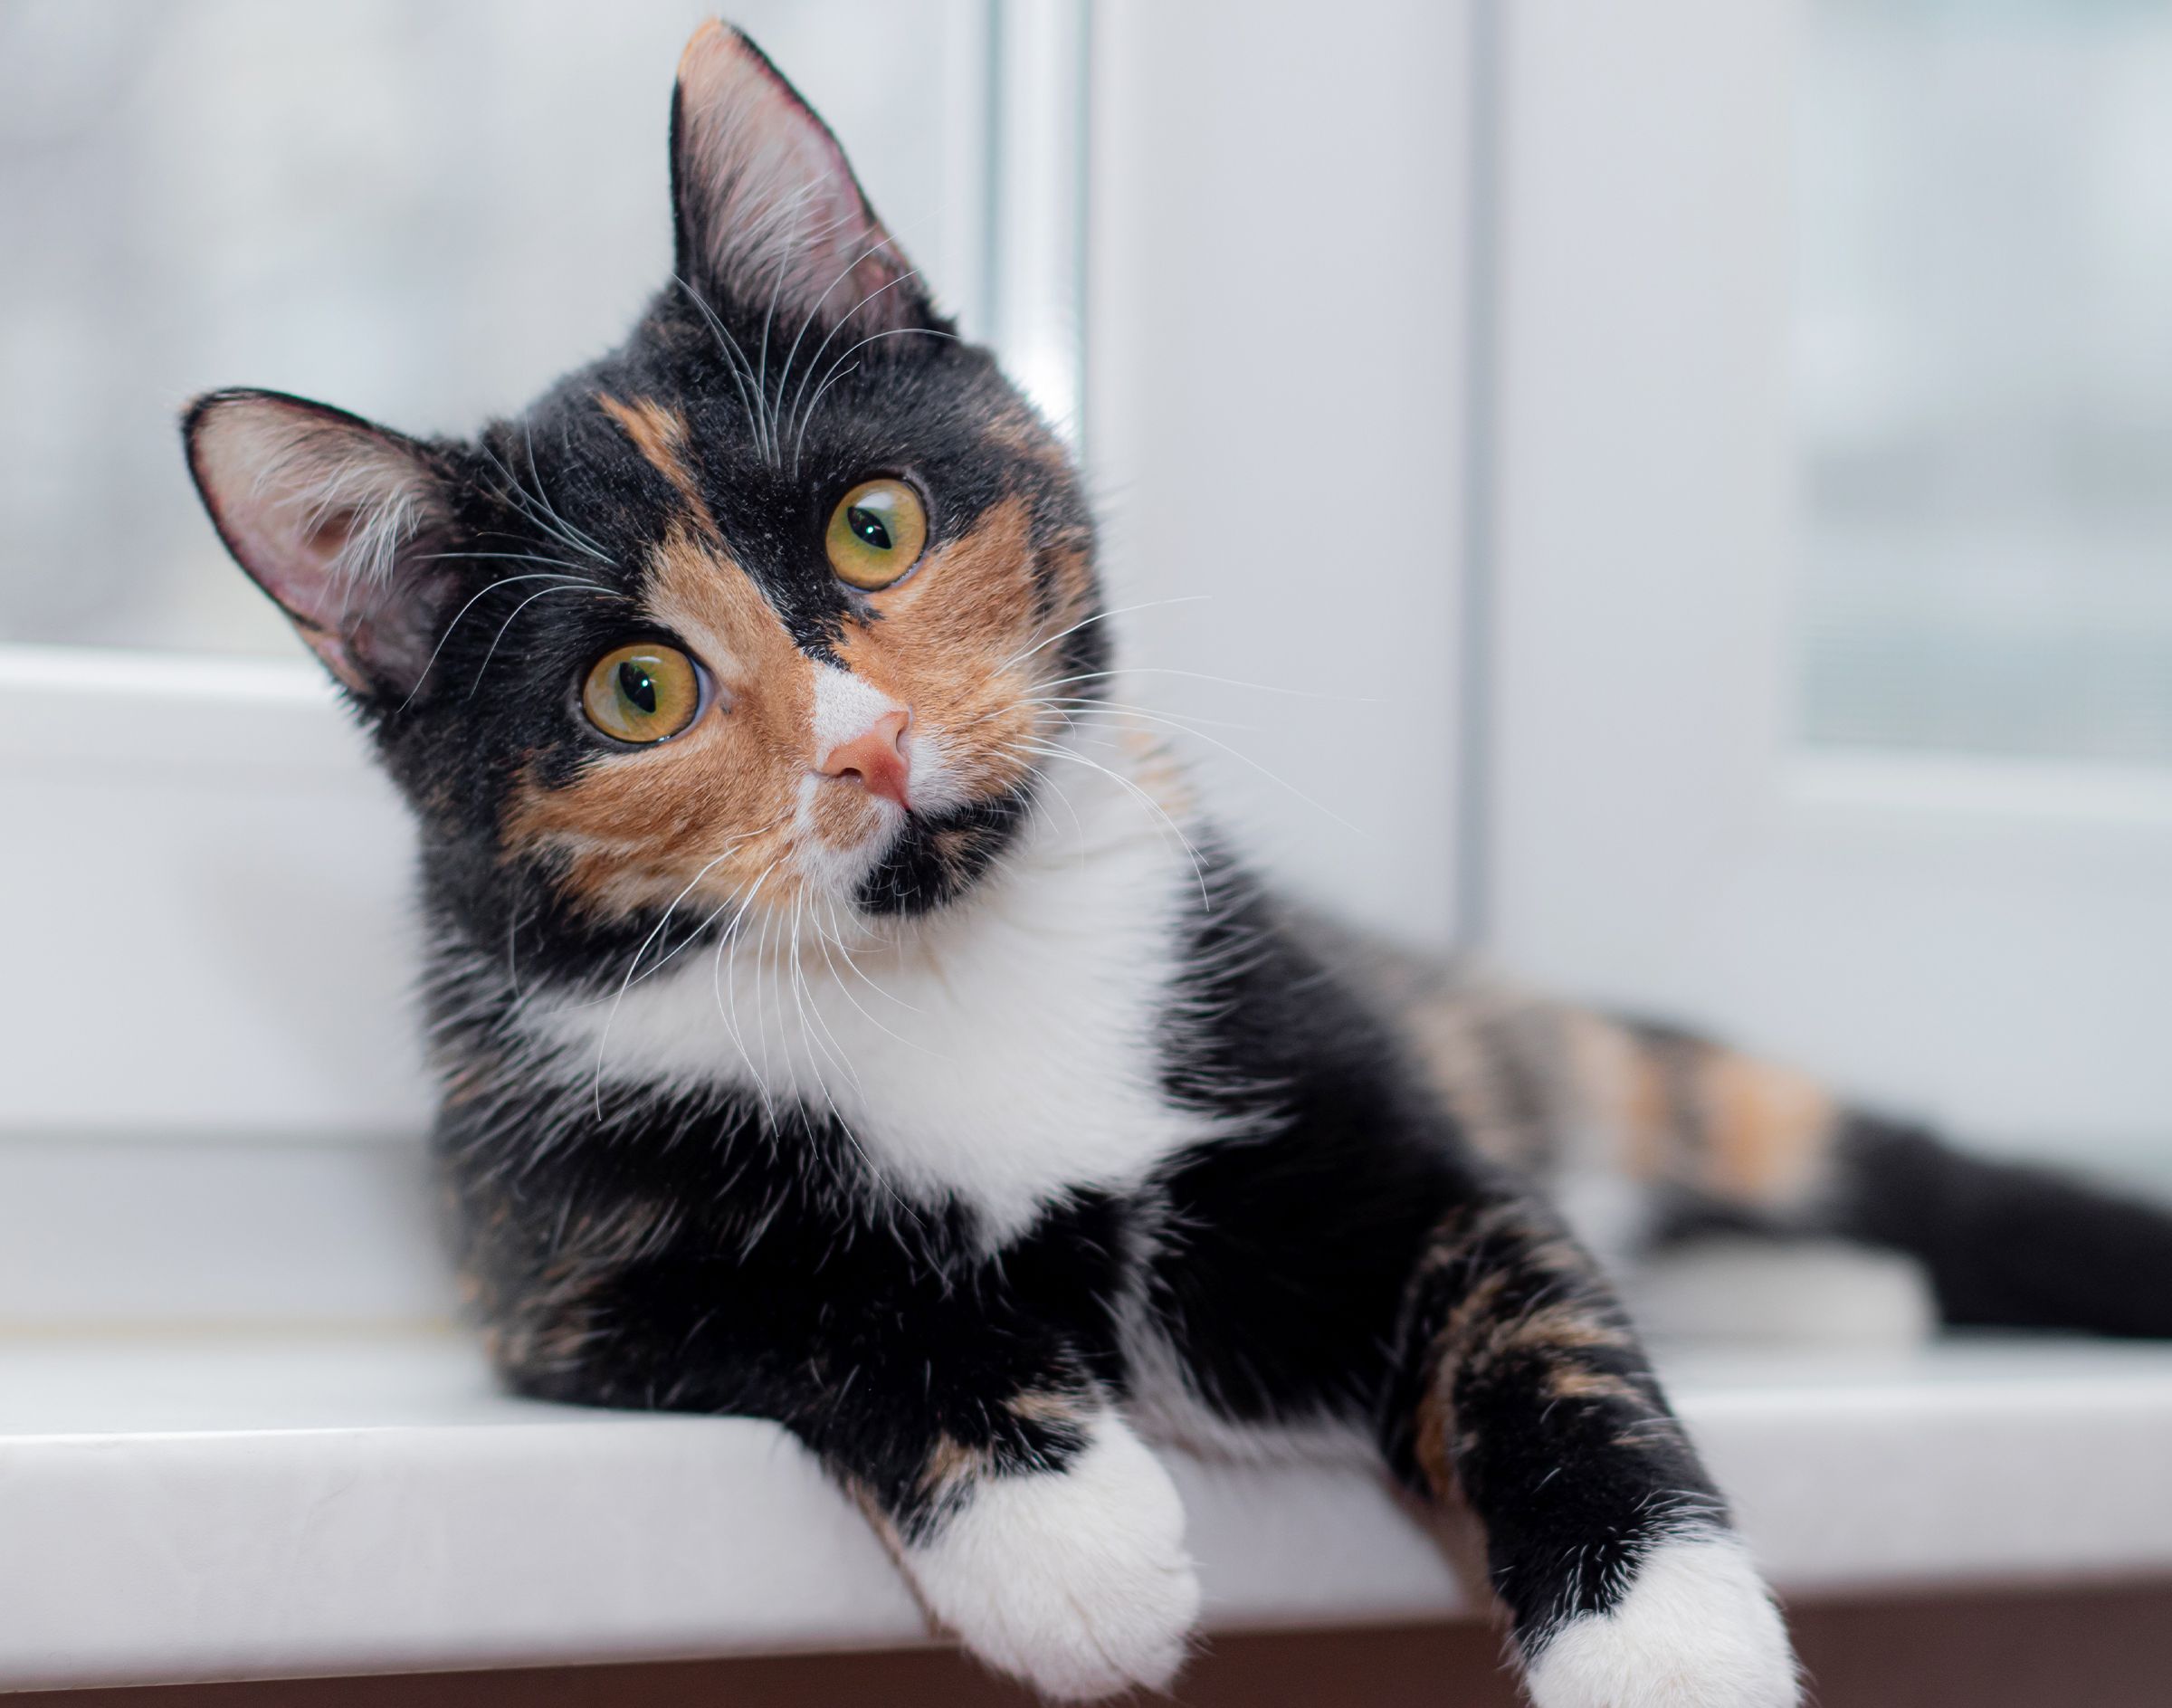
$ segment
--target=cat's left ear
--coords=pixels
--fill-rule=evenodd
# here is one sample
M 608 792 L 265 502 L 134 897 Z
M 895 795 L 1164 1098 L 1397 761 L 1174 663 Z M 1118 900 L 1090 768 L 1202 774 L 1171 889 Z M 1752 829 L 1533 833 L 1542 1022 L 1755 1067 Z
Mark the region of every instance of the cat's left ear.
M 449 475 L 429 447 L 338 409 L 277 393 L 237 389 L 201 396 L 185 412 L 183 429 L 190 471 L 213 523 L 237 562 L 281 607 L 333 675 L 365 701 L 411 694 L 425 672 L 456 577 L 435 554 L 452 522 Z
M 848 322 L 865 334 L 940 323 L 915 272 L 873 214 L 834 136 L 759 50 L 738 31 L 711 19 L 695 32 L 681 59 L 672 115 L 672 172 L 678 277 L 712 301 L 725 300 L 755 315 L 765 315 L 773 302 L 783 323 L 834 329 Z

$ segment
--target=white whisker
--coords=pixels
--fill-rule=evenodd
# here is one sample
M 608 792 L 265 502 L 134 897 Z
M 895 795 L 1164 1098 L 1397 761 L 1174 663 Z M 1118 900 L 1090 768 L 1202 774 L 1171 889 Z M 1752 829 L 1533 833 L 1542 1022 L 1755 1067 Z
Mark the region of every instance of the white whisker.
M 781 853 L 761 872 L 720 938 L 713 962 L 713 978 L 718 1011 L 748 1073 L 754 1076 L 766 1117 L 774 1124 L 774 1112 L 767 1083 L 757 1070 L 738 1023 L 736 966 L 738 942 L 744 934 L 745 923 L 763 886 L 785 857 Z M 727 1013 L 727 987 L 730 1009 Z
M 1212 596 L 1194 595 L 1146 602 L 1099 612 L 1079 621 L 1004 661 L 989 674 L 998 675 L 1065 637 L 1094 624 L 1141 611 L 1183 604 L 1202 602 Z
M 674 274 L 674 281 L 706 320 L 720 356 L 726 359 L 739 396 L 757 453 L 775 463 L 767 452 L 763 422 L 748 390 L 747 382 L 754 374 L 737 341 L 701 294 L 689 281 Z
M 1113 716 L 1133 716 L 1157 720 L 1181 720 L 1186 724 L 1252 733 L 1260 733 L 1260 726 L 1180 712 L 1157 711 L 1131 702 L 1092 696 L 1062 696 L 1030 695 L 1022 697 L 1022 702 L 1054 710 L 1061 715 L 1081 715 L 1097 713 Z
M 534 482 L 536 496 L 549 518 L 577 549 L 583 550 L 601 562 L 610 562 L 609 558 L 598 543 L 563 515 L 552 501 L 539 471 L 534 451 L 531 425 L 524 420 L 522 429 L 530 475 Z
M 817 936 L 824 944 L 824 958 L 835 979 L 834 965 L 829 961 L 828 945 L 834 942 L 848 969 L 872 989 L 910 1012 L 919 1014 L 920 1010 L 877 985 L 860 969 L 850 949 L 843 941 L 841 933 L 835 937 L 824 932 L 816 922 Z M 939 1060 L 949 1058 L 899 1034 L 874 1018 L 840 979 L 836 984 L 840 992 L 867 1023 L 899 1044 Z M 828 901 L 834 928 L 837 924 L 834 899 Z
M 1062 746 L 1028 741 L 1022 746 L 1044 757 L 1065 759 L 1101 773 L 1122 787 L 1166 826 L 1188 858 L 1200 889 L 1203 904 L 1212 907 L 1205 865 L 1198 852 L 1167 812 L 1134 781 L 1122 776 L 1119 772 Z
M 794 339 L 780 373 L 779 396 L 781 399 L 806 332 L 820 319 L 820 310 L 830 295 L 862 262 L 891 244 L 891 240 L 885 235 L 857 255 L 836 274 L 808 310 Z
M 404 711 L 412 703 L 460 623 L 475 604 L 500 587 L 535 580 L 546 580 L 619 596 L 614 590 L 601 588 L 581 577 L 557 576 L 538 572 L 499 578 L 480 590 L 464 603 L 443 633 L 425 663 L 424 668 L 397 710 Z
M 805 434 L 824 396 L 833 385 L 862 366 L 856 362 L 840 373 L 838 366 L 860 348 L 884 339 L 907 336 L 920 336 L 960 341 L 956 334 L 937 329 L 909 327 L 882 331 L 860 339 L 834 359 L 803 411 L 798 414 L 793 463 L 794 472 L 797 473 Z
M 523 598 L 501 625 L 476 672 L 466 697 L 472 700 L 480 689 L 484 676 L 505 635 L 518 616 L 533 603 L 554 594 L 586 593 L 592 596 L 621 597 L 614 593 L 603 595 L 600 590 L 590 587 L 560 585 L 546 587 Z
M 1386 704 L 1379 696 L 1351 696 L 1233 679 L 1191 670 L 1163 667 L 1129 665 L 1119 668 L 1081 673 L 1044 682 L 1042 687 L 1058 687 L 1088 681 L 1140 675 L 1172 676 L 1250 691 L 1297 698 L 1355 704 Z
M 1102 707 L 1114 714 L 1137 718 L 1175 729 L 1222 750 L 1290 793 L 1294 797 L 1353 833 L 1359 834 L 1358 826 L 1309 796 L 1277 773 L 1229 743 L 1164 714 L 1150 712 L 1133 707 Z

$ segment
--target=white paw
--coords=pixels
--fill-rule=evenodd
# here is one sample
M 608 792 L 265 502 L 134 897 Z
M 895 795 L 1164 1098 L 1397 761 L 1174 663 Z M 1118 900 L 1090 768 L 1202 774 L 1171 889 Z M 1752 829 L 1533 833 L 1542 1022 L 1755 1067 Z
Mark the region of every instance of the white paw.
M 986 1663 L 1024 1679 L 1051 1698 L 1085 1701 L 1137 1687 L 1160 1688 L 1172 1679 L 1183 1662 L 1201 1599 L 1197 1580 L 1184 1544 L 1184 1512 L 1168 1474 L 1129 1427 L 1112 1416 L 1097 1420 L 1090 1446 L 1066 1470 L 984 1481 L 931 1542 L 908 1549 L 905 1559 L 930 1610 Z
M 1554 1635 L 1528 1668 L 1527 1686 L 1537 1708 L 1793 1708 L 1801 1701 L 1797 1672 L 1780 1617 L 1741 1544 L 1731 1536 L 1707 1531 L 1661 1544 L 1643 1559 L 1624 1597 L 1609 1612 L 1574 1618 Z

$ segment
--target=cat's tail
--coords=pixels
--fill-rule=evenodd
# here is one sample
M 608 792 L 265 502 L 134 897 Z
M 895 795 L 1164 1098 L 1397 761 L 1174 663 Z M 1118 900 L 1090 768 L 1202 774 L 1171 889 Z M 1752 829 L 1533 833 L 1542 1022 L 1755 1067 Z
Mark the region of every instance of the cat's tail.
M 2066 1329 L 2129 1337 L 2172 1338 L 2172 1209 L 2046 1169 L 1993 1159 L 1954 1146 L 1924 1129 L 1853 1109 L 1811 1077 L 1678 1029 L 1611 1017 L 1446 972 L 1402 984 L 1396 1003 L 1426 1069 L 1474 1144 L 1540 1179 L 1575 1219 L 1580 1200 L 1628 1204 L 1647 1236 L 1700 1222 L 1779 1236 L 1833 1236 L 1902 1253 L 1922 1264 L 1945 1322 L 1958 1325 Z
M 1945 1322 L 1964 1325 L 2073 1329 L 2123 1337 L 2172 1338 L 2172 1212 L 2048 1169 L 1984 1159 L 1956 1149 L 1920 1129 L 1856 1112 L 1840 1118 L 1824 1201 L 1810 1207 L 1811 1217 L 1835 1234 L 1906 1253 L 1924 1265 Z
M 1924 1127 L 1854 1109 L 1794 1069 L 1681 1032 L 1561 1010 L 1571 1100 L 1582 1104 L 1583 1142 L 1602 1144 L 1651 1209 L 1651 1232 L 1717 1220 L 1738 1231 L 1787 1236 L 1825 1235 L 1906 1254 L 1923 1268 L 1942 1320 L 1951 1325 L 2070 1330 L 2128 1337 L 2172 1338 L 2172 1211 L 2049 1169 L 1993 1159 L 1954 1145 Z

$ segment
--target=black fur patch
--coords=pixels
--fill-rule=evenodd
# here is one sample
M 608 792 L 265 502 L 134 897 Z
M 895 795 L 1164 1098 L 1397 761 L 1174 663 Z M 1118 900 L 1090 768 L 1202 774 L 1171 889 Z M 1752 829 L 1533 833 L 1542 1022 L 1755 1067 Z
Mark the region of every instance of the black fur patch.
M 863 911 L 875 916 L 911 916 L 928 912 L 955 899 L 980 878 L 1014 842 L 1031 803 L 1030 792 L 1021 787 L 936 814 L 913 813 L 862 886 L 855 902 Z
M 2078 1329 L 2117 1337 L 2172 1338 L 2172 1213 L 2037 1169 L 1979 1159 L 1952 1149 L 1920 1129 L 1860 1115 L 1851 1121 L 1839 1150 L 1843 1181 L 1836 1230 L 1912 1255 L 1926 1264 L 1945 1321 L 1960 1325 Z

